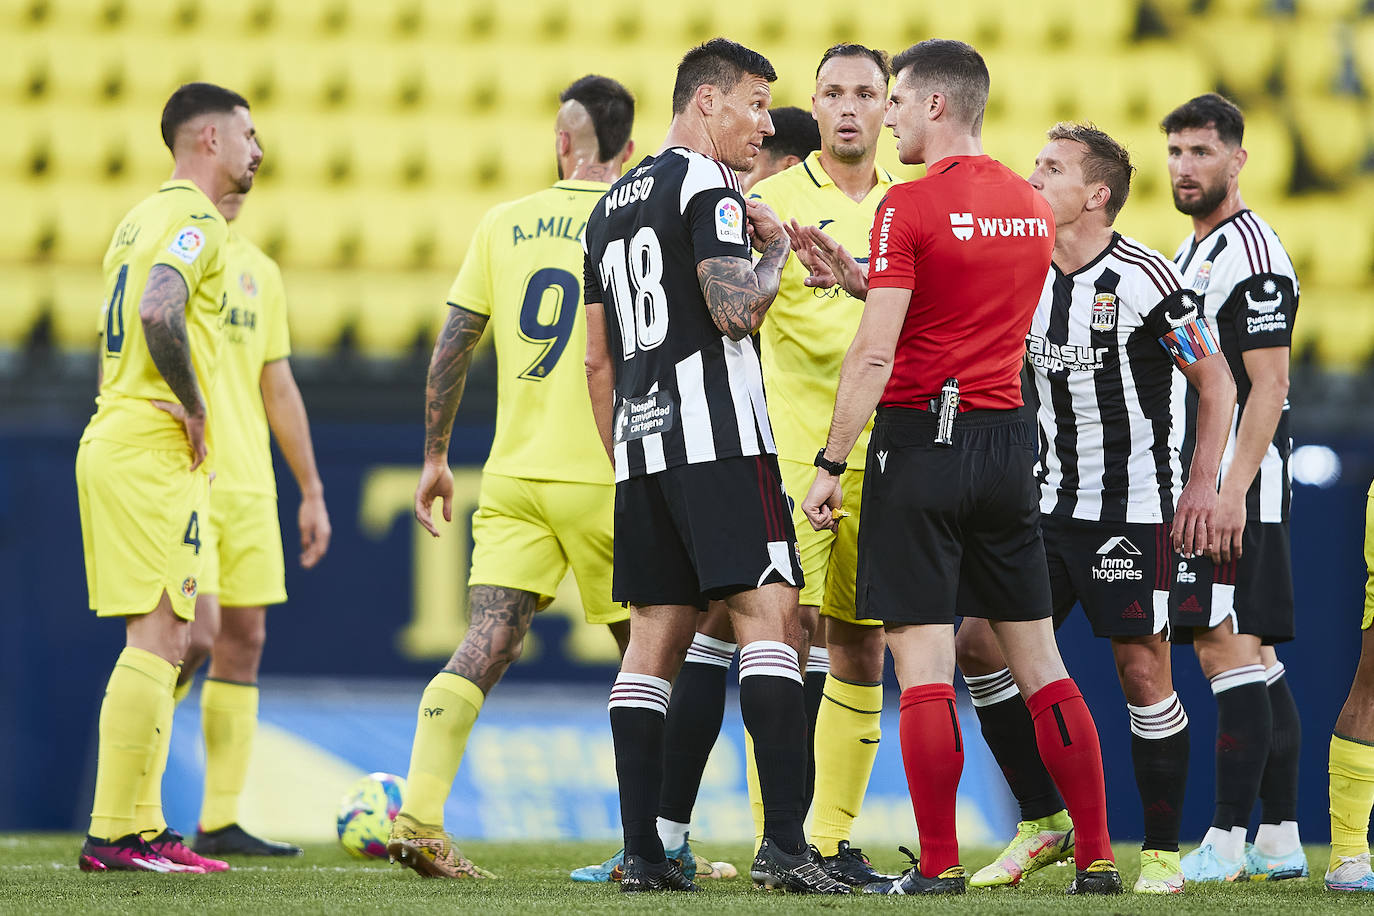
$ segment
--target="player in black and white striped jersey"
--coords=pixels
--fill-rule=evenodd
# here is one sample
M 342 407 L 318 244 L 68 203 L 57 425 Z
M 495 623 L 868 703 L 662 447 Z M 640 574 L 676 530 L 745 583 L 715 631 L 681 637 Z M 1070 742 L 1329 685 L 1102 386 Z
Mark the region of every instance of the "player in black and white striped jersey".
M 663 735 L 670 685 L 692 641 L 698 614 L 711 599 L 724 599 L 740 644 L 740 705 L 754 743 L 765 815 L 764 839 L 751 871 L 756 881 L 804 892 L 847 893 L 809 852 L 803 832 L 807 726 L 798 653 L 802 632 L 797 601 L 802 578 L 790 508 L 779 473 L 757 352 L 750 338 L 776 296 L 790 244 L 775 214 L 756 200 L 746 204 L 734 170 L 747 170 L 772 127 L 768 111 L 775 70 L 762 55 L 722 38 L 688 51 L 679 67 L 673 97 L 674 117 L 662 149 L 613 185 L 593 210 L 585 232 L 585 296 L 588 328 L 587 369 L 594 415 L 616 475 L 613 599 L 632 605 L 631 638 L 609 702 L 625 839 L 621 891 L 698 889 L 666 853 L 656 828 L 663 763 Z M 761 252 L 757 264 L 750 261 L 751 244 Z
M 1174 690 L 1170 671 L 1168 613 L 1174 546 L 1192 554 L 1202 548 L 1216 499 L 1215 484 L 1236 392 L 1229 371 L 1197 298 L 1166 257 L 1111 229 L 1126 200 L 1133 168 L 1123 147 L 1092 125 L 1060 124 L 1051 129 L 1030 181 L 1050 202 L 1057 223 L 1053 262 L 1025 343 L 1038 406 L 1040 507 L 1057 625 L 1079 602 L 1098 636 L 1110 639 L 1127 706 L 1145 829 L 1141 872 L 1135 892 L 1171 893 L 1183 890 L 1178 842 L 1189 747 L 1187 716 Z M 1004 855 L 973 877 L 973 886 L 1017 884 L 1026 874 L 1072 851 L 1071 824 L 1036 750 L 1029 716 L 985 622 L 966 618 L 956 638 L 959 660 L 987 739 L 1022 805 L 1022 827 Z M 1184 390 L 1189 382 L 1200 392 L 1199 441 L 1188 486 L 1184 488 L 1178 453 L 1184 430 Z
M 1308 875 L 1296 821 L 1300 720 L 1283 668 L 1271 647 L 1294 637 L 1294 610 L 1288 525 L 1291 494 L 1288 462 L 1291 449 L 1287 395 L 1289 350 L 1300 290 L 1293 266 L 1276 233 L 1243 203 L 1237 179 L 1248 155 L 1242 145 L 1244 122 L 1240 109 L 1216 93 L 1191 99 L 1163 119 L 1175 207 L 1192 218 L 1193 232 L 1180 246 L 1175 259 L 1187 283 L 1201 296 L 1237 382 L 1238 407 L 1222 469 L 1213 558 L 1180 559 L 1173 620 L 1180 640 L 1191 638 L 1218 702 L 1218 730 L 1230 740 L 1218 743 L 1216 807 L 1213 822 L 1199 849 L 1185 858 L 1185 868 L 1202 880 L 1227 880 L 1241 872 L 1266 879 Z M 1257 794 L 1262 802 L 1261 824 L 1252 850 L 1245 849 L 1246 826 Z M 1192 445 L 1191 434 L 1184 442 L 1184 455 Z

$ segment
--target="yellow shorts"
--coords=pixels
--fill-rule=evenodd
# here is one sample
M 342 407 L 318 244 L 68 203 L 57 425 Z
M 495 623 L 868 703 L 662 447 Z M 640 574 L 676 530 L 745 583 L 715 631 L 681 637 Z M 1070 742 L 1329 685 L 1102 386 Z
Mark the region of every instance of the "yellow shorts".
M 1362 629 L 1369 630 L 1374 623 L 1374 483 L 1369 491 L 1366 509 L 1366 525 L 1364 545 L 1364 552 L 1369 576 L 1367 581 L 1362 624 Z
M 81 442 L 77 453 L 76 472 L 89 605 L 100 616 L 132 616 L 153 612 L 164 589 L 177 616 L 192 621 L 203 563 L 202 519 L 206 518 L 208 475 L 200 469 L 191 473 L 186 452 L 147 449 L 96 439 Z
M 629 619 L 629 610 L 611 601 L 614 485 L 548 481 L 534 481 L 486 473 L 482 479 L 478 508 L 472 519 L 474 546 L 469 585 L 491 585 L 531 592 L 541 596 L 540 609 L 551 601 L 570 566 L 576 579 L 587 623 L 605 624 Z
M 793 502 L 793 518 L 805 584 L 798 599 L 801 605 L 819 607 L 821 615 L 864 626 L 881 626 L 881 620 L 855 619 L 855 586 L 857 570 L 857 540 L 860 504 L 864 471 L 859 469 L 848 469 L 841 477 L 844 509 L 851 514 L 839 522 L 838 532 L 813 530 L 800 506 L 814 479 L 816 467 L 802 462 L 779 459 L 784 485 Z
M 208 524 L 202 524 L 204 567 L 201 579 L 201 592 L 218 596 L 222 607 L 255 607 L 284 603 L 286 599 L 283 550 L 276 500 L 271 494 L 220 490 L 212 487 Z

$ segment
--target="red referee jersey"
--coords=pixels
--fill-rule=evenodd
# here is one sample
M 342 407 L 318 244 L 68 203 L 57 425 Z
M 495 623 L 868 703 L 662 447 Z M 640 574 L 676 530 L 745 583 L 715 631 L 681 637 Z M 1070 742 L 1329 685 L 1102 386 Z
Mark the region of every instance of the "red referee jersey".
M 912 296 L 896 349 L 892 373 L 879 406 L 926 406 L 950 376 L 960 380 L 961 409 L 1014 409 L 1022 405 L 1019 377 L 1026 336 L 1050 267 L 1055 228 L 1049 204 L 1028 182 L 997 161 L 984 156 L 951 156 L 928 166 L 926 177 L 894 186 L 877 209 L 870 239 L 869 286 L 911 289 Z

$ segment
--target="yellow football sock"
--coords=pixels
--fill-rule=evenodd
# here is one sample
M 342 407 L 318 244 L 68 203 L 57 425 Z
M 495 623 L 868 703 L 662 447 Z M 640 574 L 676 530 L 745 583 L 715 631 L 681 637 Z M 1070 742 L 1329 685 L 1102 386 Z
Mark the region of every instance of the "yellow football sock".
M 142 780 L 150 768 L 159 744 L 158 728 L 165 711 L 170 709 L 177 668 L 154 653 L 126 646 L 119 656 L 109 679 L 99 718 L 98 758 L 94 801 L 89 832 L 96 838 L 113 839 L 132 833 L 135 828 L 135 808 Z
M 762 842 L 764 831 L 764 809 L 761 796 L 761 791 L 752 738 L 746 727 L 745 732 L 745 750 L 747 786 L 755 836 L 754 850 L 756 854 Z
M 178 706 L 192 690 L 194 683 L 194 677 L 188 679 L 185 683 L 178 683 L 174 688 L 174 701 Z
M 815 786 L 812 807 L 811 838 L 823 857 L 836 856 L 840 840 L 850 840 L 853 823 L 861 808 L 878 748 L 883 691 L 881 685 L 851 683 L 829 674 L 826 679 L 815 729 Z
M 162 833 L 167 827 L 162 807 L 162 781 L 169 753 L 175 706 L 175 689 L 180 667 L 174 666 L 169 692 L 160 705 L 156 727 L 157 742 L 147 770 L 140 781 L 136 797 L 135 814 L 135 830 L 147 839 L 151 839 Z
M 256 685 L 219 680 L 207 677 L 202 688 L 201 699 L 202 725 L 206 751 L 205 788 L 199 823 L 201 832 L 213 831 L 237 822 L 239 801 L 245 784 L 258 720 L 259 690 Z
M 455 674 L 443 671 L 432 679 L 422 695 L 402 811 L 423 824 L 443 824 L 443 809 L 464 754 L 466 744 L 484 701 L 484 694 L 474 682 Z
M 1369 852 L 1368 833 L 1371 811 L 1374 806 L 1374 745 L 1348 739 L 1333 734 L 1329 750 L 1330 810 L 1332 846 L 1329 871 L 1340 865 L 1340 856 L 1355 857 Z

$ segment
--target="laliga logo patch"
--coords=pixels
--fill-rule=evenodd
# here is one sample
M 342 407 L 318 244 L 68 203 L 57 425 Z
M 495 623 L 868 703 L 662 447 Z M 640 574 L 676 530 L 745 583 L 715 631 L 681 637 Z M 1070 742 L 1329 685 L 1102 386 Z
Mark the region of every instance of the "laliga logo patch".
M 195 577 L 189 576 L 183 580 L 181 587 L 181 591 L 184 596 L 188 598 L 194 598 L 198 591 L 198 584 Z
M 1117 321 L 1118 299 L 1113 293 L 1105 292 L 1096 295 L 1093 303 L 1091 315 L 1091 329 L 1098 331 L 1109 331 L 1115 329 Z
M 744 220 L 742 208 L 733 198 L 726 197 L 719 201 L 716 211 L 716 234 L 720 241 L 740 244 L 744 243 L 743 226 Z
M 255 297 L 258 293 L 258 289 L 256 285 L 254 277 L 249 272 L 245 271 L 240 276 L 239 280 L 241 288 L 245 294 L 251 297 Z
M 192 226 L 187 226 L 180 231 L 169 246 L 169 252 L 188 265 L 195 261 L 205 246 L 205 236 L 200 230 Z
M 970 240 L 974 232 L 973 225 L 973 217 L 971 213 L 950 213 L 949 217 L 953 234 L 960 241 Z
M 1208 289 L 1213 263 L 1209 260 L 1201 264 L 1196 274 L 1192 285 L 1195 292 L 1199 293 L 1203 293 Z

